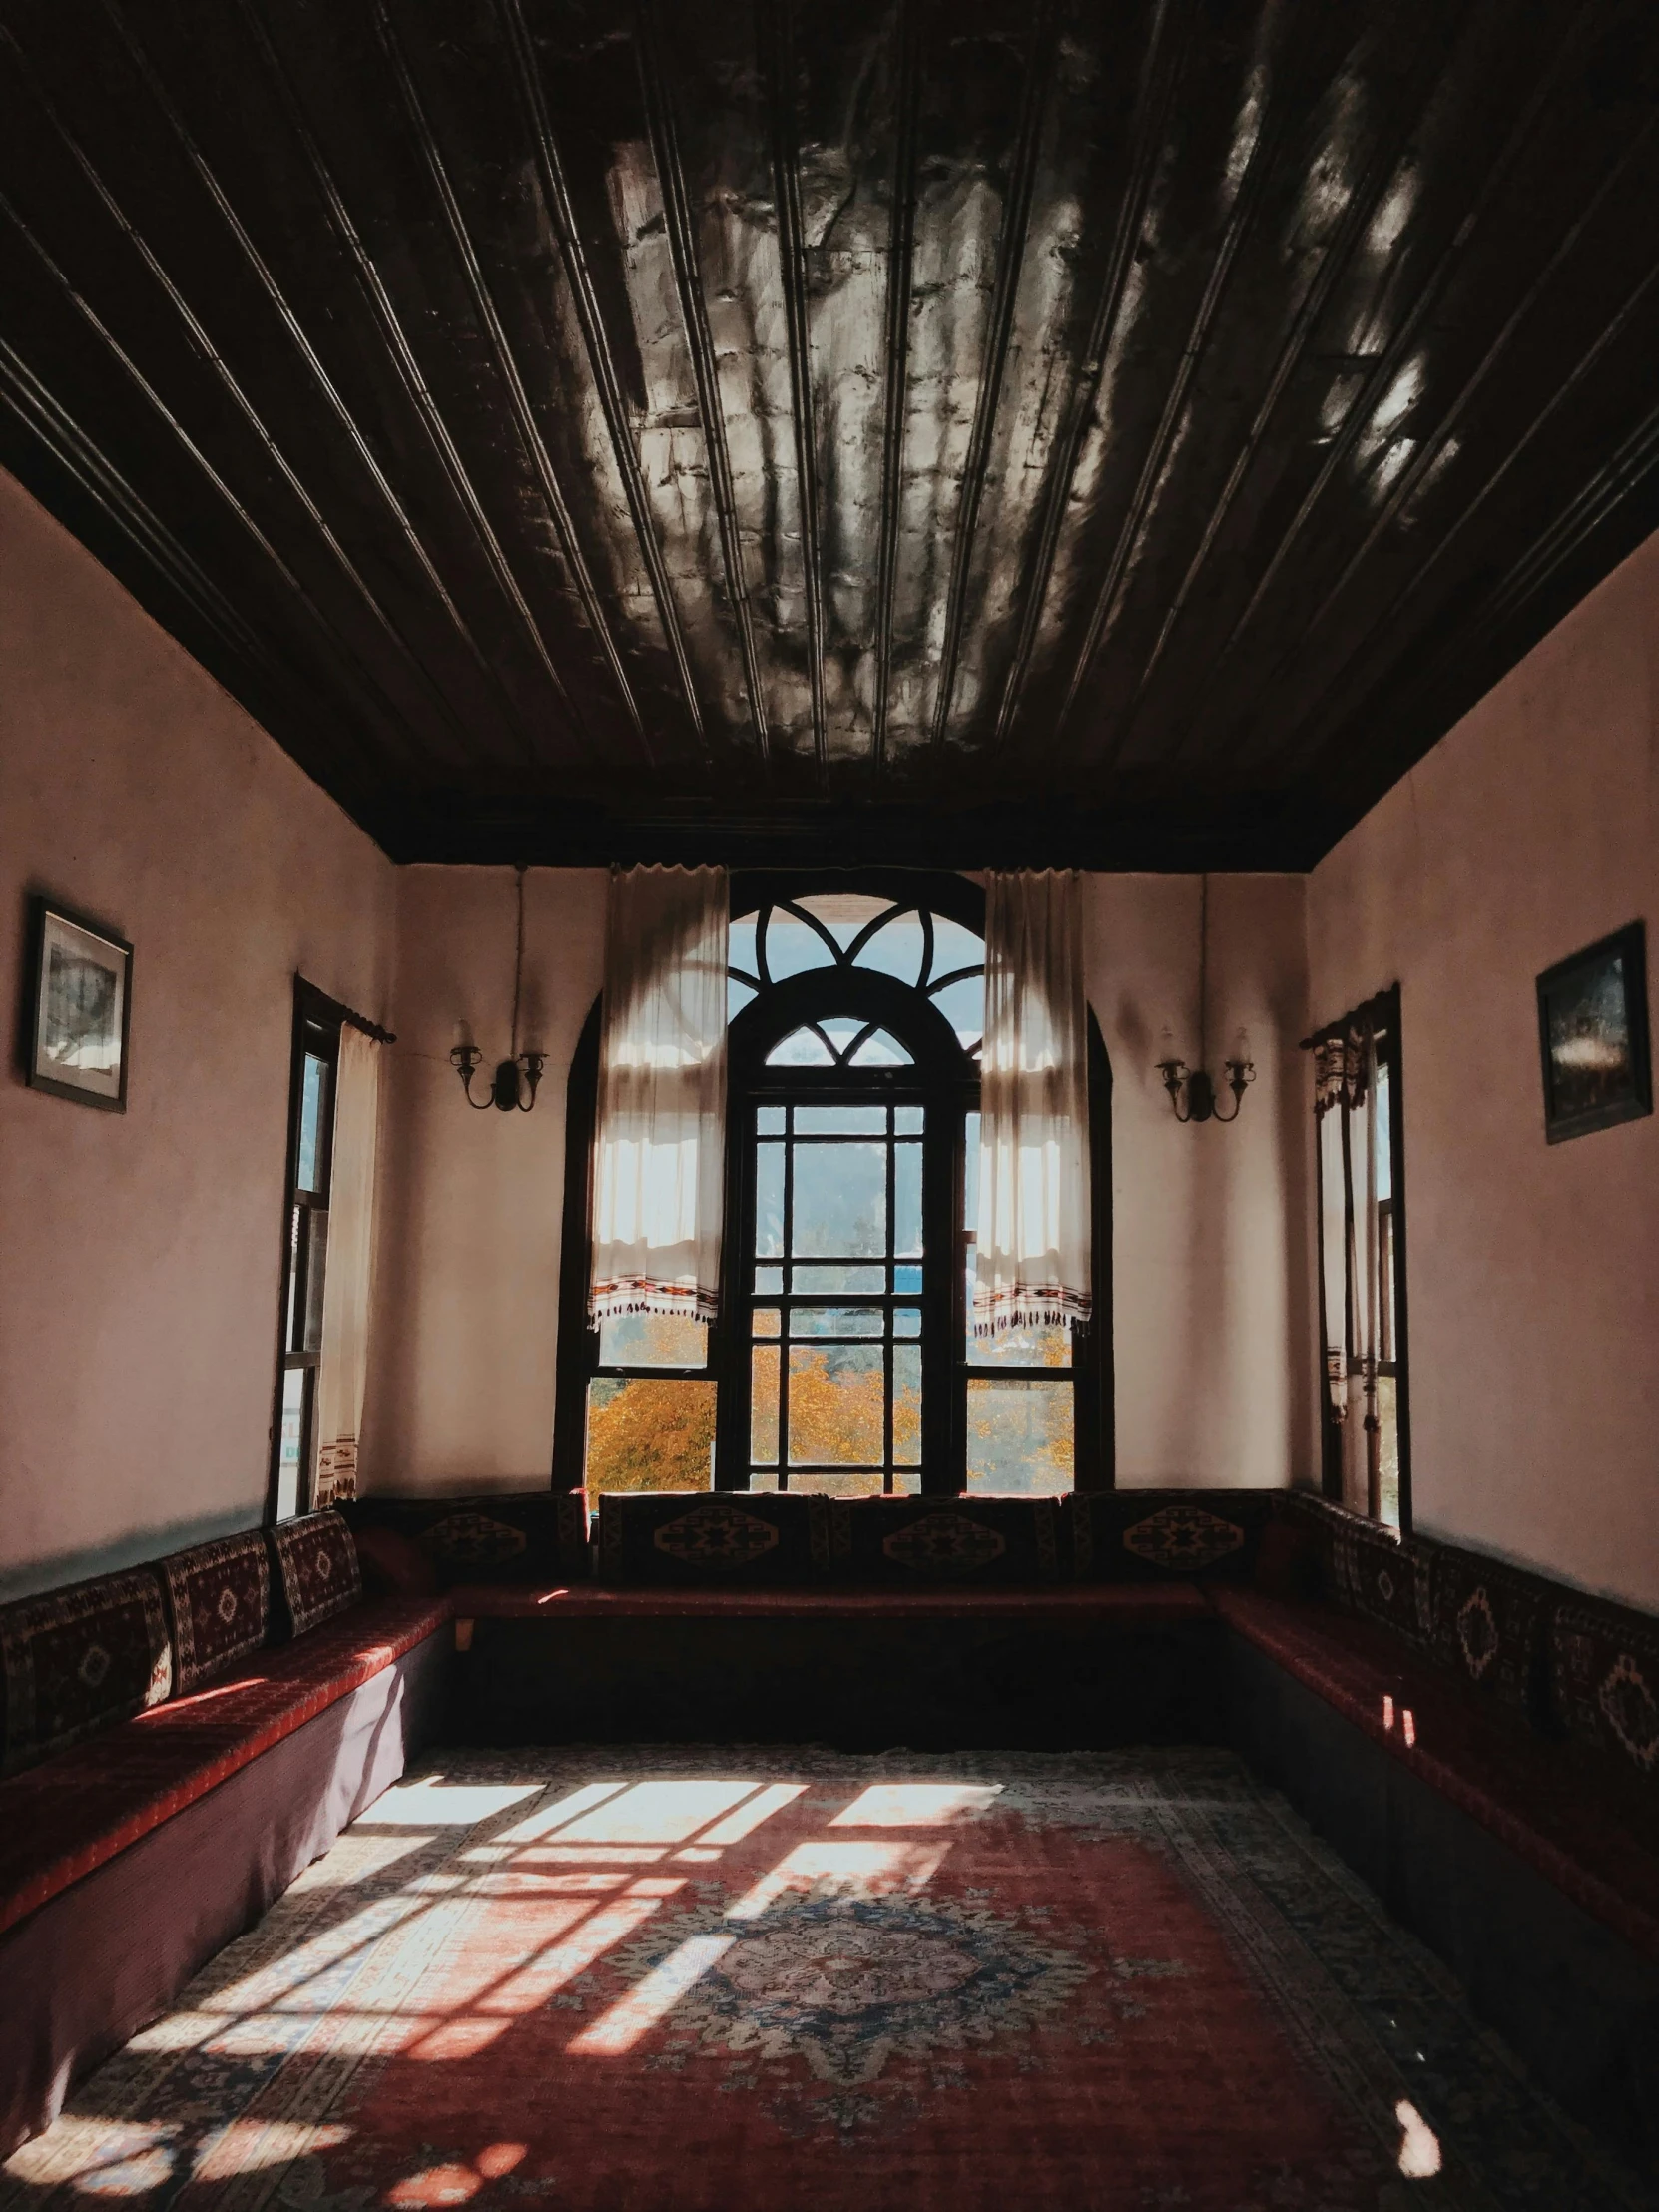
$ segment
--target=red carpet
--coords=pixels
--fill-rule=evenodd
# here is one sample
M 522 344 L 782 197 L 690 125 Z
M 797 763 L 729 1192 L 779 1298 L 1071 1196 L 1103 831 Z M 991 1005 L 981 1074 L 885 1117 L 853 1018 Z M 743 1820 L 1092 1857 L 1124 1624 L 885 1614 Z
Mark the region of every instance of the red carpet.
M 1379 2203 L 1426 2204 L 1597 2206 L 1627 2201 L 1603 2174 L 1573 2169 L 1581 2147 L 1508 2076 L 1504 2140 L 1542 2134 L 1531 2168 L 1547 2194 L 1488 2195 L 1416 2113 L 1435 2084 L 1343 1987 L 1368 1919 L 1358 1897 L 1229 1762 L 1194 1753 L 1159 1759 L 841 1759 L 627 1753 L 467 1758 L 447 1774 L 395 1791 L 159 2024 L 86 2086 L 56 2130 L 13 2160 L 0 2202 L 36 2205 L 53 2196 L 363 2212 L 370 2206 L 538 2202 L 575 2212 L 780 2212 L 797 2205 L 959 2212 L 1040 2205 L 1225 2212 L 1378 2212 Z M 1450 1998 L 1424 1984 L 1383 1995 L 1389 2026 L 1427 2041 Z

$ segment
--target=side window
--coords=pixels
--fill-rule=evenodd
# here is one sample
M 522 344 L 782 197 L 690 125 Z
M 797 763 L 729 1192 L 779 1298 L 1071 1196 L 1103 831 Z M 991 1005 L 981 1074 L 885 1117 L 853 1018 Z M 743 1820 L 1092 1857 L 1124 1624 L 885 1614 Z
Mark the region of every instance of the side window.
M 305 985 L 296 989 L 287 1150 L 287 1181 L 272 1486 L 274 1519 L 286 1519 L 309 1509 L 314 1487 L 316 1379 L 321 1346 L 323 1292 L 326 1264 L 335 1082 L 341 1023 Z

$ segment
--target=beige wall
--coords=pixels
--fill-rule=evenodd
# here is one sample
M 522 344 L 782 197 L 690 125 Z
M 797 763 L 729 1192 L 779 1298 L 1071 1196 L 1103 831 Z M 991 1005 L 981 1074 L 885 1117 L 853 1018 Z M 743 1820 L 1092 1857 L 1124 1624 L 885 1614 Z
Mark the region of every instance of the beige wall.
M 1127 1484 L 1279 1483 L 1308 1471 L 1311 1414 L 1303 1113 L 1295 1048 L 1305 1011 L 1302 879 L 1236 878 L 1211 884 L 1211 1061 L 1218 1066 L 1243 1026 L 1260 1073 L 1236 1128 L 1179 1126 L 1153 1065 L 1169 1048 L 1196 1057 L 1198 886 L 1196 878 L 1092 877 L 1087 888 L 1089 984 L 1114 1066 L 1114 1183 L 1119 1478 Z M 406 868 L 398 879 L 398 957 L 369 1403 L 365 1420 L 364 1487 L 434 1491 L 544 1485 L 551 1460 L 566 1078 L 570 1057 L 601 981 L 605 888 L 602 871 L 531 870 L 527 877 L 525 1035 L 550 1053 L 540 1101 L 531 1116 L 468 1112 L 447 1057 L 456 1020 L 470 1021 L 489 1065 L 507 1049 L 513 952 L 513 878 L 510 869 Z
M 15 1023 L 22 996 L 28 894 L 40 890 L 102 919 L 135 943 L 128 1112 L 111 1115 L 26 1088 L 11 1052 L 0 1095 L 0 1594 L 46 1585 L 258 1520 L 265 1504 L 276 1350 L 293 971 L 370 1014 L 383 1008 L 390 980 L 392 868 L 328 799 L 14 481 L 0 472 L 0 1000 Z
M 1655 812 L 1655 657 L 1659 642 L 1659 538 L 1611 576 L 1397 786 L 1314 873 L 1308 895 L 1313 1014 L 1328 1019 L 1397 977 L 1402 987 L 1414 1506 L 1417 1525 L 1649 1606 L 1659 1604 L 1659 1518 L 1653 1507 L 1659 1428 L 1659 1125 L 1650 1117 L 1552 1148 L 1543 1137 L 1534 978 L 1541 969 L 1638 916 L 1653 922 L 1659 866 Z

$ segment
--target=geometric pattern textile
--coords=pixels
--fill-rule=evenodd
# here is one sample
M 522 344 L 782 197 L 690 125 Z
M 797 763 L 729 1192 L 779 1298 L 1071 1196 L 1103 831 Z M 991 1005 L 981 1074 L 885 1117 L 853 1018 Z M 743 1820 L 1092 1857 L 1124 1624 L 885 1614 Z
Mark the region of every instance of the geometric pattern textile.
M 1549 1624 L 1555 1713 L 1571 1737 L 1611 1755 L 1626 1772 L 1659 1780 L 1659 1635 L 1652 1626 L 1619 1608 L 1586 1602 L 1557 1608 Z
M 0 1773 L 10 1774 L 167 1698 L 173 1682 L 173 1655 L 161 1585 L 151 1568 L 116 1573 L 0 1608 L 0 1669 L 4 1685 L 3 1748 Z
M 471 2204 L 591 2212 L 764 2212 L 805 2203 L 834 2212 L 1003 2212 L 1025 2206 L 1219 2212 L 1631 2212 L 1651 2202 L 1642 2185 L 1560 2115 L 1470 2014 L 1454 1982 L 1278 1801 L 1224 1753 L 881 1755 L 635 1748 L 441 1756 L 388 1793 L 158 2020 L 77 2089 L 57 2124 L 0 2169 L 0 2212 L 67 2212 L 93 2198 L 242 2212 Z
M 285 1606 L 288 1635 L 297 1636 L 359 1601 L 362 1594 L 359 1558 L 346 1521 L 336 1510 L 324 1509 L 267 1529 L 278 1583 Z
M 416 1543 L 431 1560 L 442 1588 L 462 1581 L 546 1586 L 587 1577 L 590 1556 L 585 1501 L 582 1494 L 542 1490 L 445 1498 L 408 1499 L 378 1495 L 346 1502 L 341 1509 L 349 1527 L 387 1526 Z
M 158 1562 L 157 1569 L 165 1582 L 174 1625 L 175 1659 L 174 1695 L 186 1695 L 236 1659 L 266 1644 L 271 1610 L 271 1564 L 262 1529 L 197 1546 Z
M 1480 1557 L 1445 1546 L 1435 1546 L 1431 1557 L 1436 1654 L 1457 1673 L 1520 1712 L 1536 1706 L 1548 1588 Z
M 821 1497 L 780 1493 L 606 1492 L 599 1499 L 599 1556 L 601 1580 L 611 1585 L 646 1586 L 777 1587 L 822 1582 L 831 1572 L 831 1501 Z
M 1075 1493 L 1063 1501 L 1070 1533 L 1071 1569 L 1077 1581 L 1160 1581 L 1168 1578 L 1248 1581 L 1267 1526 L 1279 1509 L 1284 1492 L 1208 1490 L 1200 1494 L 1165 1489 Z
M 832 1502 L 831 1520 L 847 1531 L 840 1576 L 858 1584 L 1021 1586 L 1055 1581 L 1059 1573 L 1062 1518 L 1059 1498 L 979 1496 L 879 1498 Z

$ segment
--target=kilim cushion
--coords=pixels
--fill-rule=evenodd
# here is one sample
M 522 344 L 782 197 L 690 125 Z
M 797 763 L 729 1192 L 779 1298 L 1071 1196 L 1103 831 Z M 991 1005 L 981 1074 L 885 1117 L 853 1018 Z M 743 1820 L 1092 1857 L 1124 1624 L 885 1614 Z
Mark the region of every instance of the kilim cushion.
M 1064 1502 L 1072 1572 L 1079 1581 L 1248 1580 L 1279 1493 L 1253 1490 L 1161 1490 L 1075 1493 Z
M 962 1496 L 872 1498 L 830 1502 L 831 1528 L 846 1530 L 839 1577 L 861 1584 L 939 1585 L 969 1583 L 981 1586 L 1053 1582 L 1060 1574 L 1061 1512 L 1058 1498 Z
M 344 1502 L 340 1509 L 354 1532 L 386 1527 L 416 1543 L 431 1561 L 441 1588 L 464 1582 L 545 1585 L 587 1577 L 590 1557 L 584 1493 L 540 1491 L 441 1498 L 370 1497 Z
M 1659 1781 L 1659 1623 L 1614 1605 L 1584 1599 L 1556 1607 L 1548 1625 L 1551 1694 L 1555 1717 L 1573 1739 L 1609 1754 L 1629 1771 Z
M 1550 1593 L 1541 1583 L 1506 1570 L 1487 1559 L 1446 1546 L 1418 1546 L 1431 1557 L 1435 1655 L 1460 1676 L 1519 1711 L 1530 1711 L 1538 1701 L 1543 1634 Z
M 797 1586 L 826 1579 L 833 1570 L 830 1501 L 825 1498 L 762 1492 L 708 1493 L 602 1493 L 600 1500 L 599 1544 L 600 1576 L 605 1583 L 635 1585 Z
M 339 1513 L 328 1508 L 279 1525 L 268 1531 L 276 1568 L 276 1581 L 287 1618 L 288 1633 L 296 1637 L 359 1601 L 361 1594 L 359 1561 L 349 1528 Z
M 0 1658 L 5 1690 L 4 1733 L 0 1772 L 10 1774 L 167 1698 L 173 1682 L 173 1655 L 161 1585 L 153 1569 L 141 1568 L 104 1577 L 0 1608 Z
M 271 1616 L 271 1565 L 263 1530 L 256 1529 L 180 1552 L 157 1563 L 168 1594 L 174 1629 L 175 1661 L 175 1695 L 185 1695 L 236 1659 L 262 1646 L 268 1638 Z
M 1331 1554 L 1335 1601 L 1345 1610 L 1392 1629 L 1411 1643 L 1430 1643 L 1434 1628 L 1431 1555 L 1355 1516 L 1347 1515 L 1333 1530 Z

